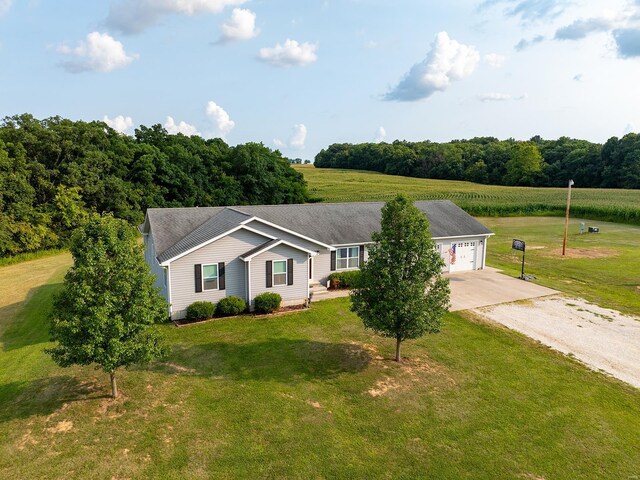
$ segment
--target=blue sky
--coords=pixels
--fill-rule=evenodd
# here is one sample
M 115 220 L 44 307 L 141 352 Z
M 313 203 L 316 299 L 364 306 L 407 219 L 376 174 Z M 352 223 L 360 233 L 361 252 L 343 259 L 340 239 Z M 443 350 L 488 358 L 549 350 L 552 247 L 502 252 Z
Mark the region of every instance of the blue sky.
M 598 141 L 640 129 L 640 0 L 452 0 L 448 1 L 378 0 L 125 0 L 101 1 L 39 0 L 0 0 L 0 116 L 29 112 L 40 118 L 56 115 L 83 120 L 104 119 L 129 134 L 139 125 L 163 124 L 171 132 L 198 133 L 206 137 L 222 136 L 231 144 L 257 140 L 292 157 L 313 158 L 319 150 L 335 142 L 360 142 L 398 139 L 443 141 L 485 135 L 526 139 L 537 134 L 549 139 L 564 135 Z

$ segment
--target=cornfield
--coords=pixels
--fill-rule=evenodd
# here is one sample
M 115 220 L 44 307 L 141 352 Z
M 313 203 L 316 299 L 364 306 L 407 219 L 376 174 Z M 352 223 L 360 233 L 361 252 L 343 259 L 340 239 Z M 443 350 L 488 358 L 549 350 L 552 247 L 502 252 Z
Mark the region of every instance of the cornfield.
M 314 201 L 330 202 L 381 201 L 388 200 L 397 194 L 402 193 L 416 200 L 450 200 L 474 215 L 484 216 L 564 215 L 567 201 L 567 188 L 508 187 L 504 186 L 483 185 L 466 182 L 424 179 L 386 175 L 372 172 L 332 169 L 316 169 L 311 165 L 295 167 L 303 173 Z M 572 193 L 571 216 L 576 217 L 640 225 L 640 190 L 604 189 L 584 189 L 574 186 Z

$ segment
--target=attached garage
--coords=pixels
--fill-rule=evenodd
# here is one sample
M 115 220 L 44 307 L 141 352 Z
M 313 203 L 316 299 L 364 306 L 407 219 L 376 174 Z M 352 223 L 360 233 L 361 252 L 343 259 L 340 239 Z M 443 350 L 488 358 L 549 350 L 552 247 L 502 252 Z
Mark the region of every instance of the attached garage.
M 438 250 L 445 263 L 442 271 L 451 273 L 467 271 L 480 270 L 484 268 L 485 264 L 485 249 L 488 236 L 484 236 L 480 238 L 446 239 L 436 239 Z

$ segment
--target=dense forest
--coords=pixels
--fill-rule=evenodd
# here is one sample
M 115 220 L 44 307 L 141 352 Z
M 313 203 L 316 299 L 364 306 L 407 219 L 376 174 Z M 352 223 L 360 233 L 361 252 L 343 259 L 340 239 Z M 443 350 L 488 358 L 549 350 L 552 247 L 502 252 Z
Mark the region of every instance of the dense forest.
M 447 143 L 396 141 L 392 143 L 334 144 L 323 150 L 316 157 L 314 166 L 322 168 L 338 168 L 368 170 L 390 174 L 432 179 L 463 180 L 484 184 L 522 186 L 565 186 L 570 178 L 579 187 L 640 189 L 640 134 L 627 134 L 622 138 L 612 137 L 604 145 L 563 137 L 556 140 L 545 140 L 537 136 L 528 141 L 500 140 L 491 137 L 475 138 L 468 140 L 458 140 Z
M 0 257 L 48 248 L 63 247 L 74 229 L 86 219 L 91 212 L 109 212 L 134 224 L 141 222 L 148 207 L 211 206 L 223 205 L 301 203 L 309 198 L 302 174 L 295 171 L 281 154 L 254 142 L 231 147 L 220 139 L 206 140 L 196 136 L 170 135 L 160 124 L 149 127 L 142 126 L 131 136 L 120 134 L 102 122 L 73 121 L 57 117 L 40 120 L 27 114 L 4 118 L 0 123 Z

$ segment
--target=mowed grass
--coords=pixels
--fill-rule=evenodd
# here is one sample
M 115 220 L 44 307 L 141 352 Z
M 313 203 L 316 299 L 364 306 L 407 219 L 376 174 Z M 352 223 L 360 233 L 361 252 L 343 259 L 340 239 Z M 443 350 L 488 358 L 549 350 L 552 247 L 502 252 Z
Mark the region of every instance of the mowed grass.
M 567 188 L 547 188 L 513 187 L 486 185 L 457 181 L 436 180 L 387 175 L 375 172 L 338 169 L 316 168 L 312 165 L 293 165 L 297 170 L 303 173 L 311 194 L 315 198 L 325 202 L 385 201 L 401 192 L 417 200 L 429 200 L 448 199 L 475 215 L 496 216 L 519 215 L 563 215 L 566 207 L 567 195 Z M 572 194 L 573 211 L 577 215 L 640 225 L 640 190 L 604 189 L 584 189 L 577 185 Z
M 130 369 L 120 377 L 123 398 L 115 402 L 107 398 L 108 378 L 89 367 L 57 368 L 45 354 L 47 319 L 52 294 L 59 289 L 68 256 L 32 261 L 24 271 L 0 269 L 0 296 L 17 293 L 6 272 L 18 283 L 44 261 L 59 260 L 39 286 L 29 286 L 31 296 L 15 311 L 1 317 L 0 386 L 0 478 L 366 478 L 529 479 L 538 478 L 625 479 L 637 477 L 640 463 L 640 391 L 592 371 L 513 332 L 469 320 L 457 315 L 448 315 L 442 333 L 406 343 L 404 364 L 392 363 L 393 341 L 369 334 L 349 309 L 348 298 L 315 303 L 310 311 L 266 319 L 242 318 L 220 320 L 179 329 L 168 325 L 161 327 L 174 350 L 167 360 L 147 367 Z
M 564 219 L 549 217 L 516 217 L 512 218 L 479 218 L 481 222 L 497 234 L 488 241 L 487 258 L 488 265 L 502 269 L 505 273 L 515 276 L 520 276 L 522 253 L 511 249 L 512 238 L 526 240 L 525 273 L 536 276 L 535 282 L 583 298 L 599 305 L 640 316 L 640 227 L 570 218 L 566 255 L 562 257 L 562 247 L 564 232 Z M 581 235 L 579 229 L 581 221 L 585 223 L 585 232 L 590 225 L 600 227 L 600 233 L 594 234 L 585 233 Z

